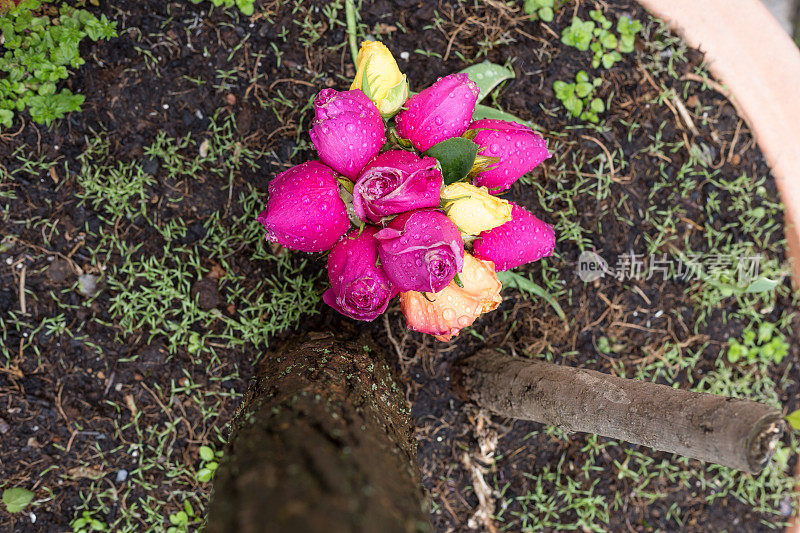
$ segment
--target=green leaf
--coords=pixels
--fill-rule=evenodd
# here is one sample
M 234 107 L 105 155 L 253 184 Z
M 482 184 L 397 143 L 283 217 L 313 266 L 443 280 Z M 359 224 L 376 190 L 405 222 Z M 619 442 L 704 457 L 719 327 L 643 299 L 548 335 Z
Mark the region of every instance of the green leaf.
M 619 51 L 623 53 L 629 53 L 633 52 L 635 39 L 633 35 L 621 35 L 619 45 Z
M 545 22 L 551 22 L 554 17 L 554 13 L 552 7 L 543 7 L 538 11 L 538 15 L 541 20 Z
M 575 91 L 575 84 L 569 84 L 565 82 L 560 80 L 556 80 L 553 84 L 553 89 L 556 96 L 559 100 L 564 100 L 574 95 Z
M 785 417 L 786 420 L 793 429 L 800 431 L 800 410 L 796 410 Z
M 547 291 L 528 278 L 509 270 L 497 273 L 498 280 L 506 287 L 515 288 L 521 291 L 526 292 L 535 297 L 539 297 L 545 300 L 553 308 L 556 313 L 562 320 L 566 321 L 566 316 L 559 304 Z
M 606 54 L 602 56 L 602 63 L 604 68 L 609 69 L 618 61 L 622 59 L 618 51 L 613 51 Z
M 588 73 L 584 70 L 580 70 L 576 75 L 576 82 L 582 83 L 584 82 L 588 82 L 589 78 Z
M 214 452 L 210 447 L 206 446 L 201 446 L 199 449 L 199 454 L 200 458 L 204 461 L 210 461 L 214 459 Z
M 594 21 L 583 21 L 577 17 L 572 18 L 571 25 L 563 30 L 561 39 L 563 43 L 569 46 L 573 46 L 582 51 L 587 51 L 591 42 L 595 25 Z
M 747 352 L 747 348 L 746 348 L 737 342 L 732 340 L 728 349 L 727 356 L 728 362 L 735 363 L 745 356 Z
M 589 12 L 590 18 L 591 18 L 596 21 L 601 23 L 602 21 L 606 20 L 606 18 L 602 12 L 602 11 L 598 9 L 594 9 Z
M 579 117 L 583 109 L 583 104 L 582 100 L 573 95 L 564 100 L 563 103 L 564 107 L 575 117 Z
M 3 502 L 6 506 L 6 510 L 10 513 L 18 513 L 33 501 L 34 493 L 26 489 L 17 487 L 4 490 L 2 498 Z
M 12 126 L 14 114 L 13 111 L 5 109 L 0 109 L 0 125 L 1 125 L 7 128 L 11 128 Z
M 529 15 L 533 15 L 537 10 L 539 6 L 537 0 L 525 0 L 523 7 L 523 10 Z
M 247 16 L 251 16 L 254 12 L 254 4 L 252 0 L 237 0 L 237 5 L 243 15 Z
M 515 72 L 502 66 L 489 62 L 483 62 L 468 67 L 460 72 L 467 74 L 470 79 L 478 85 L 480 91 L 477 102 L 481 102 L 495 87 L 505 80 L 515 78 Z
M 781 282 L 781 280 L 772 280 L 765 277 L 760 277 L 753 282 L 743 291 L 746 293 L 761 293 L 770 291 L 776 288 Z
M 580 98 L 584 98 L 590 95 L 595 87 L 591 83 L 585 82 L 580 82 L 576 84 L 575 91 L 576 95 Z
M 612 49 L 616 48 L 618 44 L 617 38 L 614 34 L 610 32 L 605 32 L 600 38 L 600 42 L 605 48 Z
M 617 27 L 617 32 L 624 36 L 628 35 L 632 36 L 641 31 L 642 27 L 641 22 L 637 20 L 633 20 L 627 16 L 623 16 L 618 20 Z
M 450 184 L 465 178 L 471 170 L 480 147 L 470 140 L 460 137 L 454 137 L 441 142 L 428 149 L 424 154 L 436 158 L 440 163 L 445 184 Z
M 199 470 L 197 476 L 198 481 L 203 482 L 208 482 L 213 476 L 213 471 L 206 468 L 202 468 L 204 469 Z
M 594 113 L 601 113 L 605 110 L 605 106 L 603 100 L 599 98 L 595 98 L 591 101 L 590 108 Z

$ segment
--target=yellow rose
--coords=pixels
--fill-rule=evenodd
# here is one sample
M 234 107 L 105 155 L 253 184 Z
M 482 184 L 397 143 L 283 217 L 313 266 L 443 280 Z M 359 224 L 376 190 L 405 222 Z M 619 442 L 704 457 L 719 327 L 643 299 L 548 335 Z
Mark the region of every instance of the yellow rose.
M 486 187 L 476 187 L 468 183 L 456 182 L 444 188 L 441 195 L 447 215 L 459 228 L 465 235 L 476 235 L 504 224 L 512 220 L 512 207 L 508 201 L 489 194 Z
M 388 48 L 383 43 L 372 41 L 363 41 L 356 62 L 357 72 L 350 89 L 360 89 L 375 103 L 384 118 L 390 118 L 398 112 L 408 97 L 408 86 L 406 76 L 400 72 L 396 62 Z

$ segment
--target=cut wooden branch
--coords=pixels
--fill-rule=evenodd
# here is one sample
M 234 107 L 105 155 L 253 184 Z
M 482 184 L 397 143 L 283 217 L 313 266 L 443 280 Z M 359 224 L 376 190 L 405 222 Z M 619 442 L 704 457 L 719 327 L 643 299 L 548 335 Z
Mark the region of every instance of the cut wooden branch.
M 491 350 L 483 350 L 461 362 L 456 368 L 455 381 L 467 396 L 480 406 L 501 415 L 558 426 L 567 431 L 593 433 L 750 472 L 758 472 L 766 466 L 782 433 L 784 424 L 781 412 L 770 406 L 749 400 L 729 398 L 677 389 L 649 382 L 621 378 L 594 371 L 504 355 Z
M 363 344 L 342 344 L 327 335 L 267 356 L 263 369 L 252 383 L 233 422 L 231 438 L 216 476 L 206 532 L 326 532 L 378 530 L 392 532 L 427 531 L 431 526 L 422 507 L 423 491 L 419 481 L 414 434 L 402 388 L 397 386 L 394 376 L 379 352 L 367 349 Z

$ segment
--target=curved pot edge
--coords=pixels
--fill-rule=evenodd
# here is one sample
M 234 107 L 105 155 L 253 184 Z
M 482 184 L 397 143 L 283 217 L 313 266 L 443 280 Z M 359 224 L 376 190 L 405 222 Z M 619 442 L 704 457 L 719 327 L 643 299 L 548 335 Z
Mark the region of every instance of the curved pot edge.
M 705 52 L 709 70 L 730 92 L 730 96 L 751 129 L 774 175 L 781 199 L 785 207 L 785 234 L 787 242 L 787 255 L 793 266 L 795 290 L 800 290 L 800 150 L 800 51 L 794 42 L 759 0 L 636 0 L 655 16 L 667 22 L 692 46 Z M 795 514 L 784 533 L 800 533 L 800 517 Z M 795 468 L 795 476 L 800 478 L 800 460 Z M 800 503 L 795 502 L 795 513 L 800 509 Z
M 793 264 L 795 288 L 800 288 L 800 151 L 800 51 L 794 42 L 759 0 L 638 0 L 649 12 L 668 23 L 692 46 L 704 51 L 710 72 L 730 90 L 730 96 L 750 127 L 773 173 L 785 210 L 785 230 L 788 247 L 787 254 Z

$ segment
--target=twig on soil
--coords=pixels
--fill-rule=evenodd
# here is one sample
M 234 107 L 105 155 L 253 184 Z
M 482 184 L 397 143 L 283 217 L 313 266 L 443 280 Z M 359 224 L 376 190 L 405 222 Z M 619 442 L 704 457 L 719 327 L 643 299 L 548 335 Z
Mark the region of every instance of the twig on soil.
M 671 98 L 671 101 L 677 109 L 678 113 L 683 120 L 694 136 L 698 136 L 699 133 L 689 113 L 681 99 L 676 95 Z
M 692 81 L 704 84 L 715 91 L 719 93 L 727 99 L 735 109 L 738 116 L 743 117 L 745 116 L 742 110 L 731 94 L 730 91 L 721 84 L 708 78 L 690 72 L 683 75 L 680 79 L 685 80 Z
M 20 271 L 19 288 L 19 297 L 20 307 L 22 315 L 27 315 L 26 298 L 25 290 L 26 278 L 27 266 L 24 262 Z
M 727 161 L 729 162 L 733 159 L 734 153 L 734 149 L 738 141 L 741 128 L 743 122 L 740 118 L 737 122 L 737 124 L 731 144 L 728 152 Z
M 497 444 L 498 437 L 496 432 L 486 429 L 488 419 L 482 412 L 478 412 L 475 422 L 474 430 L 478 442 L 479 450 L 475 461 L 467 450 L 462 453 L 462 463 L 471 476 L 473 489 L 478 499 L 478 507 L 469 521 L 474 523 L 473 528 L 482 525 L 485 530 L 491 533 L 497 533 L 498 529 L 493 519 L 496 507 L 495 499 L 492 494 L 492 490 L 485 480 L 484 475 L 488 470 L 482 464 L 491 464 Z
M 615 176 L 616 174 L 616 170 L 614 166 L 613 159 L 609 150 L 596 138 L 592 136 L 585 135 L 581 135 L 581 138 L 592 141 L 601 147 L 607 158 L 611 171 L 610 175 Z
M 355 65 L 358 53 L 358 49 L 356 41 L 356 12 L 354 4 L 354 0 L 345 0 L 345 5 L 347 29 L 348 38 L 353 62 Z
M 443 61 L 447 61 L 449 57 L 451 50 L 453 44 L 455 39 L 462 29 L 469 23 L 474 22 L 475 19 L 472 17 L 468 17 L 457 27 L 449 38 L 445 53 L 443 57 Z
M 64 385 L 62 382 L 58 388 L 56 400 L 56 406 L 58 411 L 64 419 L 68 426 L 70 423 L 70 421 L 63 409 L 61 399 Z

